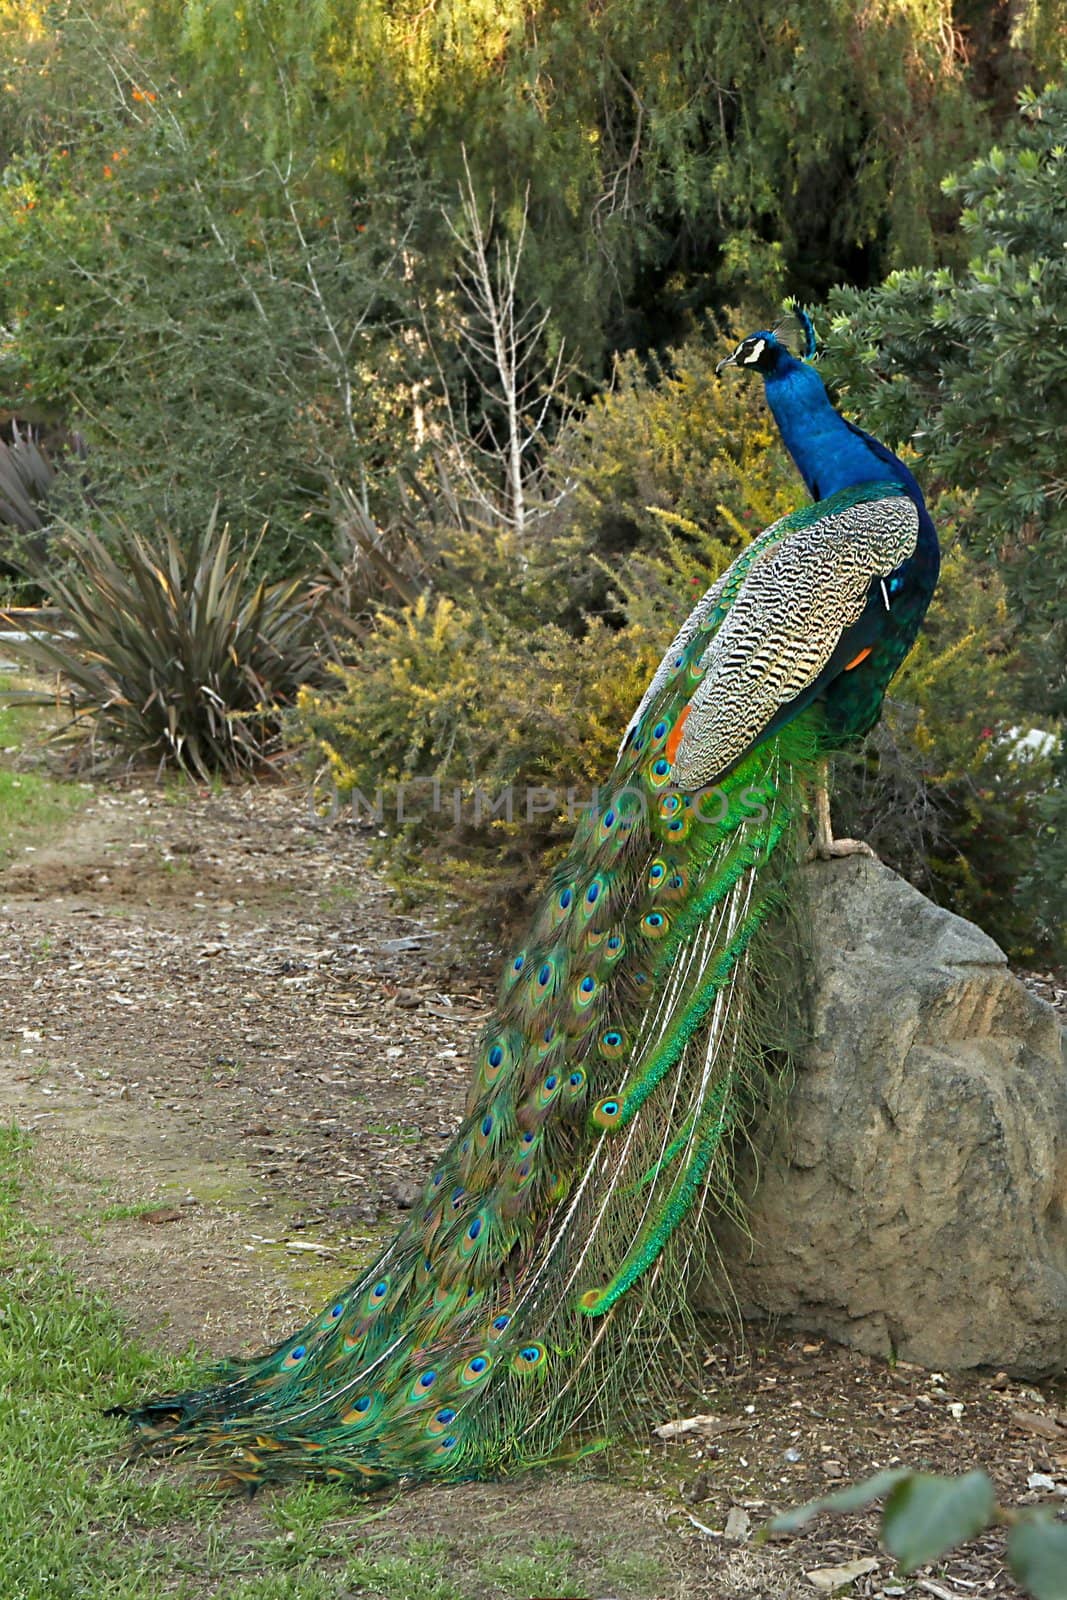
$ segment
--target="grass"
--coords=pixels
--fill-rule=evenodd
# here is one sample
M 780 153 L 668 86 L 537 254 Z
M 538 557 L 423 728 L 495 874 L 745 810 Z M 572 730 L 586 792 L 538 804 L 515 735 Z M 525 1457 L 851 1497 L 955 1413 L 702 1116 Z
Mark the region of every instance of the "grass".
M 41 726 L 41 714 L 28 708 L 0 704 L 0 866 L 30 843 L 37 843 L 60 829 L 73 811 L 84 802 L 86 791 L 83 785 L 58 781 L 36 772 L 13 770 L 8 752 L 21 749 L 34 738 Z M 0 691 L 15 686 L 13 680 L 0 677 Z
M 95 1216 L 93 1220 L 102 1223 L 135 1219 L 149 1215 L 161 1208 L 162 1201 L 156 1201 L 133 1203 L 112 1203 L 104 1206 Z
M 152 1592 L 158 1573 L 158 1550 L 152 1533 L 181 1515 L 196 1524 L 211 1516 L 213 1507 L 193 1494 L 191 1485 L 177 1485 L 162 1478 L 139 1482 L 120 1462 L 121 1424 L 100 1416 L 101 1408 L 145 1383 L 154 1364 L 128 1340 L 110 1308 L 97 1297 L 80 1293 L 20 1216 L 19 1197 L 26 1171 L 27 1141 L 13 1129 L 0 1131 L 0 1480 L 0 1544 L 4 1594 L 14 1600 L 44 1597 L 124 1600 Z
M 4 1600 L 142 1600 L 147 1596 L 179 1600 L 356 1600 L 527 1600 L 531 1597 L 591 1593 L 576 1562 L 574 1540 L 530 1537 L 527 1548 L 488 1555 L 476 1544 L 459 1572 L 448 1538 L 419 1539 L 376 1527 L 390 1509 L 389 1503 L 360 1501 L 341 1487 L 311 1484 L 283 1493 L 266 1493 L 253 1503 L 213 1497 L 196 1476 L 128 1465 L 123 1454 L 124 1424 L 103 1415 L 104 1408 L 150 1389 L 191 1382 L 193 1363 L 155 1355 L 136 1345 L 113 1308 L 100 1295 L 84 1291 L 55 1259 L 41 1230 L 27 1221 L 21 1198 L 33 1184 L 29 1142 L 18 1130 L 0 1128 L 0 1567 Z M 656 1594 L 656 1566 L 639 1556 L 606 1554 L 599 1564 L 597 1594 Z

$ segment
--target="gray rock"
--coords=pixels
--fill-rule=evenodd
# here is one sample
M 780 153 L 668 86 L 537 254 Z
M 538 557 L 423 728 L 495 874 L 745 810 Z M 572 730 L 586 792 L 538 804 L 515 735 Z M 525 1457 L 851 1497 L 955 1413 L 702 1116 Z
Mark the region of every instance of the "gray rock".
M 992 1366 L 1031 1376 L 1067 1368 L 1067 1079 L 1057 1014 L 1014 979 L 998 946 L 976 927 L 933 904 L 878 862 L 852 858 L 806 869 L 816 937 L 813 1037 L 786 1103 L 770 1117 L 758 1157 L 741 1174 L 751 1238 L 730 1230 L 719 1242 L 732 1291 L 745 1314 L 772 1315 L 866 1351 L 937 1367 Z

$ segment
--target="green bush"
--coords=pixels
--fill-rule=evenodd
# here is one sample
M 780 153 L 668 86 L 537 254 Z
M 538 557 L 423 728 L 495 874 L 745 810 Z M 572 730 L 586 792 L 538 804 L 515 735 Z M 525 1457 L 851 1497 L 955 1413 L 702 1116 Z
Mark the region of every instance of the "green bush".
M 581 627 L 581 614 L 607 612 L 619 620 L 620 587 L 641 571 L 640 589 L 646 600 L 655 595 L 672 614 L 678 608 L 678 582 L 704 581 L 709 566 L 720 572 L 754 532 L 800 504 L 804 494 L 791 465 L 777 445 L 777 431 L 758 385 L 717 379 L 714 369 L 731 337 L 710 326 L 680 347 L 642 362 L 633 353 L 617 360 L 613 382 L 562 440 L 555 469 L 557 478 L 573 486 L 562 526 L 541 558 L 542 567 L 559 575 L 567 593 L 559 598 L 568 625 Z M 659 556 L 668 541 L 676 558 L 665 565 Z M 695 558 L 691 571 L 677 564 L 688 552 Z
M 612 767 L 622 708 L 635 704 L 658 658 L 654 640 L 638 628 L 617 631 L 596 620 L 577 638 L 550 622 L 522 630 L 487 604 L 466 610 L 445 596 L 424 597 L 397 616 L 384 615 L 352 667 L 335 668 L 340 692 L 303 690 L 298 701 L 300 721 L 338 794 L 363 814 L 379 806 L 384 836 L 380 843 L 394 883 L 410 898 L 438 895 L 464 905 L 456 932 L 461 936 L 516 923 L 525 913 L 531 892 L 569 841 L 579 805 Z
M 829 369 L 845 385 L 866 426 L 892 444 L 915 440 L 927 480 L 975 495 L 975 512 L 965 532 L 973 550 L 1002 569 L 1014 609 L 1024 629 L 1031 704 L 1045 718 L 1067 715 L 1067 504 L 1062 443 L 1067 426 L 1067 388 L 1063 375 L 1064 330 L 1067 326 L 1067 88 L 1025 97 L 1009 138 L 944 186 L 963 206 L 961 225 L 972 255 L 966 269 L 898 271 L 873 290 L 839 289 L 831 297 L 833 319 L 826 358 Z
M 181 541 L 168 531 L 148 540 L 123 527 L 114 528 L 108 541 L 70 529 L 61 553 L 65 574 L 57 579 L 41 561 L 27 563 L 25 570 L 49 595 L 55 630 L 6 647 L 36 670 L 59 679 L 53 695 L 7 690 L 4 699 L 69 704 L 74 730 L 127 757 L 151 757 L 201 776 L 254 769 L 277 751 L 281 712 L 304 684 L 323 674 L 324 640 L 310 593 L 298 579 L 271 583 L 253 577 L 254 546 L 231 552 L 229 531 L 212 516 L 201 540 Z
M 333 531 L 327 486 L 336 480 L 366 489 L 411 453 L 409 350 L 396 336 L 396 321 L 412 296 L 401 263 L 402 242 L 426 207 L 409 169 L 383 165 L 373 205 L 356 206 L 310 134 L 302 147 L 265 160 L 254 116 L 235 116 L 189 92 L 171 62 L 153 55 L 144 16 L 110 5 L 108 23 L 79 6 L 53 8 L 21 62 L 11 62 L 4 89 L 24 109 L 27 135 L 7 157 L 0 195 L 0 392 L 18 414 L 52 426 L 78 423 L 93 452 L 93 499 L 89 502 L 69 474 L 57 509 L 78 526 L 96 525 L 96 509 L 135 522 L 146 504 L 173 528 L 202 528 L 215 502 L 236 532 L 268 530 L 259 547 L 260 568 L 277 573 L 304 569 Z

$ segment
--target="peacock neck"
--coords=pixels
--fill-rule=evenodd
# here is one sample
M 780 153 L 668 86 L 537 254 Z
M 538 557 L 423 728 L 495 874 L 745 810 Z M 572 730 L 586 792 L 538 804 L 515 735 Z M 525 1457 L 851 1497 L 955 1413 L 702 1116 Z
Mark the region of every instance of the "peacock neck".
M 814 500 L 823 499 L 843 489 L 875 481 L 898 481 L 922 507 L 922 495 L 912 474 L 889 449 L 847 422 L 834 408 L 815 369 L 787 355 L 765 381 L 766 396 L 784 442 Z

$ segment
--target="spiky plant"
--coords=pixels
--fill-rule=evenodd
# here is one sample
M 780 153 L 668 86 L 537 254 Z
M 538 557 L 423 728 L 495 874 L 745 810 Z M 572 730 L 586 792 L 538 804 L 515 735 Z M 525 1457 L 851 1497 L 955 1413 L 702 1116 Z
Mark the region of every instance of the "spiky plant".
M 49 456 L 39 444 L 32 431 L 20 432 L 16 423 L 10 445 L 0 439 L 0 525 L 6 525 L 22 533 L 36 532 L 42 528 L 43 520 L 38 505 L 46 496 L 56 475 L 56 469 Z
M 202 537 L 187 551 L 170 530 L 149 541 L 123 526 L 114 530 L 107 543 L 95 534 L 68 528 L 60 552 L 59 576 L 48 573 L 37 557 L 23 562 L 23 571 L 51 595 L 50 629 L 4 645 L 35 670 L 60 677 L 60 694 L 70 704 L 74 728 L 90 726 L 95 737 L 129 755 L 153 756 L 202 777 L 218 772 L 233 774 L 268 761 L 277 748 L 281 713 L 303 685 L 317 681 L 323 669 L 322 630 L 312 596 L 300 578 L 270 583 L 254 577 L 255 546 L 232 549 L 229 531 L 213 514 Z M 53 704 L 57 696 L 31 690 L 11 690 L 6 697 Z

